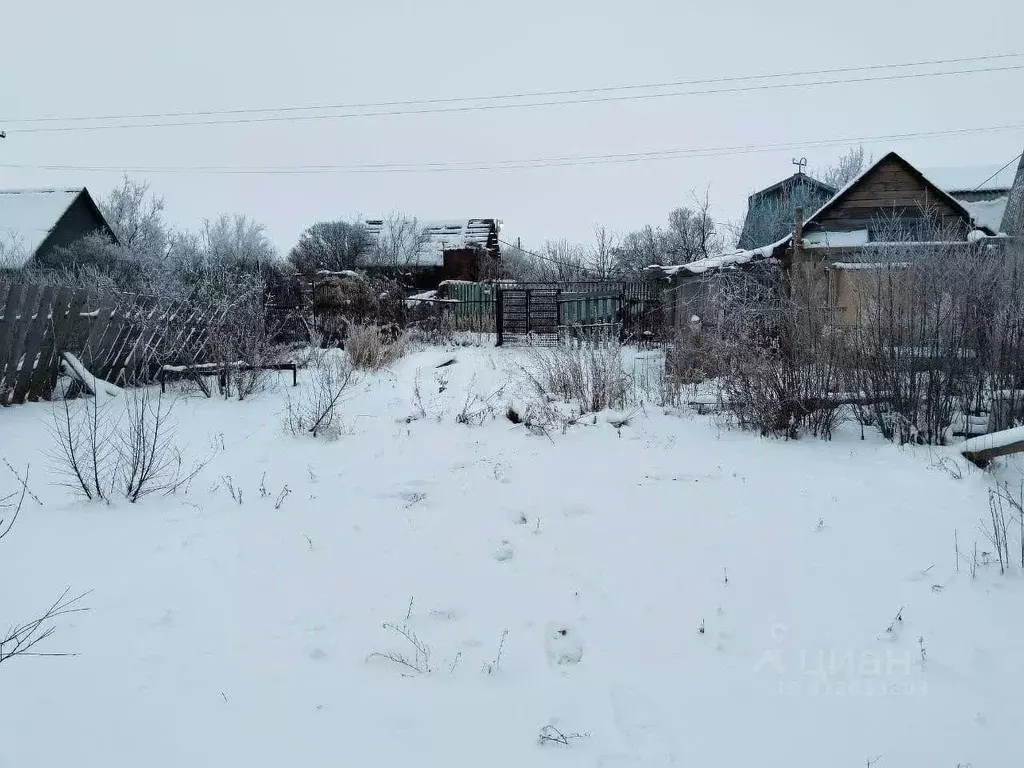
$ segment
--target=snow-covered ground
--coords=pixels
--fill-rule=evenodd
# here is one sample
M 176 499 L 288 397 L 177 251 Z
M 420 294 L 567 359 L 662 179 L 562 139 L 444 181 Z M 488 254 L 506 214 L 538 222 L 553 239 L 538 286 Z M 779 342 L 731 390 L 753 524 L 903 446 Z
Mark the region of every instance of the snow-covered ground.
M 187 494 L 108 504 L 82 502 L 44 476 L 50 404 L 18 406 L 0 412 L 0 451 L 14 466 L 31 463 L 33 492 L 10 536 L 0 543 L 0 623 L 29 618 L 64 589 L 89 590 L 89 612 L 66 617 L 40 650 L 80 654 L 62 658 L 18 658 L 0 666 L 0 766 L 176 768 L 184 766 L 704 766 L 856 768 L 879 756 L 878 768 L 1001 767 L 1020 765 L 1017 728 L 1024 719 L 1024 625 L 1020 568 L 1000 576 L 998 566 L 956 567 L 955 538 L 962 552 L 992 549 L 978 529 L 995 476 L 928 449 L 900 449 L 848 428 L 834 442 L 766 440 L 720 427 L 712 416 L 671 413 L 649 404 L 618 429 L 605 418 L 544 437 L 497 417 L 478 427 L 455 423 L 470 387 L 486 396 L 507 381 L 523 353 L 512 350 L 431 348 L 411 354 L 388 372 L 366 376 L 344 405 L 344 433 L 333 441 L 294 437 L 281 430 L 287 381 L 246 402 L 183 398 L 175 408 L 180 440 L 194 456 L 217 453 Z M 416 371 L 427 418 L 410 421 Z M 402 631 L 430 647 L 420 660 Z M 385 659 L 387 653 L 401 654 L 422 673 Z M 1002 479 L 1018 482 L 1018 468 L 1003 464 Z M 493 400 L 504 407 L 515 386 Z

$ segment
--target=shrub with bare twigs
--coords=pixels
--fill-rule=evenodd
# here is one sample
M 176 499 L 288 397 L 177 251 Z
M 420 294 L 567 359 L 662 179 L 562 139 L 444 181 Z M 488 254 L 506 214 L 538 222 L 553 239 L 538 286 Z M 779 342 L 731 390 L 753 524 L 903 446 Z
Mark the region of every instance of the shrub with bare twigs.
M 157 391 L 144 387 L 126 390 L 116 399 L 89 397 L 78 400 L 65 399 L 55 404 L 50 432 L 56 444 L 49 453 L 54 473 L 62 479 L 62 484 L 89 500 L 110 500 L 115 490 L 133 503 L 153 493 L 170 494 L 187 487 L 204 466 L 205 462 L 186 463 L 175 437 L 175 422 L 172 417 L 173 402 Z
M 80 603 L 87 593 L 71 596 L 71 588 L 66 588 L 60 595 L 42 614 L 28 621 L 16 624 L 0 635 L 0 664 L 17 657 L 65 656 L 74 654 L 55 652 L 46 652 L 39 650 L 38 646 L 50 637 L 57 629 L 56 620 L 69 614 L 88 610 Z M 29 468 L 27 466 L 23 477 L 18 475 L 20 490 L 0 497 L 0 540 L 5 539 L 10 533 L 21 512 L 27 496 L 32 495 L 28 488 Z
M 345 351 L 352 368 L 377 371 L 387 367 L 405 355 L 407 348 L 406 338 L 397 326 L 351 325 L 348 329 L 348 334 L 345 341 Z
M 622 367 L 621 348 L 616 344 L 582 343 L 578 345 L 533 350 L 522 368 L 528 386 L 543 398 L 553 396 L 576 405 L 582 413 L 625 407 L 630 396 L 630 379 Z
M 345 394 L 358 381 L 354 368 L 343 358 L 337 355 L 321 357 L 318 366 L 308 369 L 309 375 L 303 383 L 297 396 L 288 395 L 284 419 L 284 427 L 292 435 L 310 434 L 314 437 L 336 437 L 340 427 L 340 405 Z

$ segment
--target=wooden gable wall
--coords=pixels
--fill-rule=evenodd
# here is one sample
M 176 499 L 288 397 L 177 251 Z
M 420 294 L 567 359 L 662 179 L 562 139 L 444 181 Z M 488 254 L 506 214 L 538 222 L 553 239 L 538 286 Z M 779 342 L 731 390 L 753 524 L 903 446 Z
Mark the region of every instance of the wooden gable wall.
M 848 231 L 878 228 L 883 222 L 891 222 L 897 216 L 902 223 L 912 227 L 928 215 L 943 228 L 954 227 L 961 239 L 965 237 L 970 228 L 970 221 L 947 197 L 929 184 L 896 155 L 889 155 L 881 161 L 834 203 L 808 223 L 807 230 Z
M 91 233 L 99 231 L 116 240 L 108 224 L 87 192 L 82 190 L 56 223 L 47 237 L 42 241 L 35 254 L 36 258 L 47 255 L 57 248 L 69 246 L 77 240 Z

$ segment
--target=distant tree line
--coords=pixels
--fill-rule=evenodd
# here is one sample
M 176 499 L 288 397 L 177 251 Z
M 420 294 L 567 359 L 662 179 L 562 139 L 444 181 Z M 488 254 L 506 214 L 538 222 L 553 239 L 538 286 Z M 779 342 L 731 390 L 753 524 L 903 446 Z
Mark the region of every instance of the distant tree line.
M 28 269 L 64 274 L 77 282 L 120 291 L 213 299 L 256 286 L 267 287 L 281 295 L 294 290 L 296 276 L 311 276 L 316 272 L 408 267 L 422 263 L 430 236 L 416 218 L 396 213 L 387 217 L 372 233 L 363 221 L 342 218 L 315 222 L 304 230 L 288 253 L 280 254 L 266 235 L 265 227 L 244 214 L 224 215 L 205 221 L 198 230 L 178 229 L 166 222 L 164 199 L 153 192 L 148 184 L 127 178 L 97 202 L 116 236 L 116 242 L 98 232 L 38 259 Z M 491 276 L 528 281 L 556 281 L 637 278 L 647 266 L 687 263 L 712 256 L 736 245 L 740 227 L 714 219 L 709 190 L 701 194 L 691 191 L 687 204 L 670 210 L 663 224 L 649 225 L 620 234 L 597 225 L 592 242 L 583 245 L 563 239 L 548 240 L 535 250 L 503 244 L 499 273 Z M 836 164 L 815 171 L 816 178 L 837 189 L 861 172 L 866 162 L 862 147 L 845 153 Z M 762 239 L 792 231 L 792 205 L 749 213 L 747 225 L 755 225 Z

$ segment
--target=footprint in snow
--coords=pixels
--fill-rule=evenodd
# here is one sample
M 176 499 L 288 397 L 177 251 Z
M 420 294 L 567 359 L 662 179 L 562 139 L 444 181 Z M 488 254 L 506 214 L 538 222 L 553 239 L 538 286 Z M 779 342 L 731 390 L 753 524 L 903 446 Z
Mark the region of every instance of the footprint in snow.
M 584 651 L 583 642 L 577 631 L 569 625 L 555 622 L 549 622 L 546 627 L 545 644 L 545 653 L 550 664 L 561 666 L 572 666 L 581 662 Z
M 492 546 L 492 555 L 497 562 L 504 562 L 512 559 L 514 555 L 514 548 L 510 541 L 506 539 L 503 539 Z

